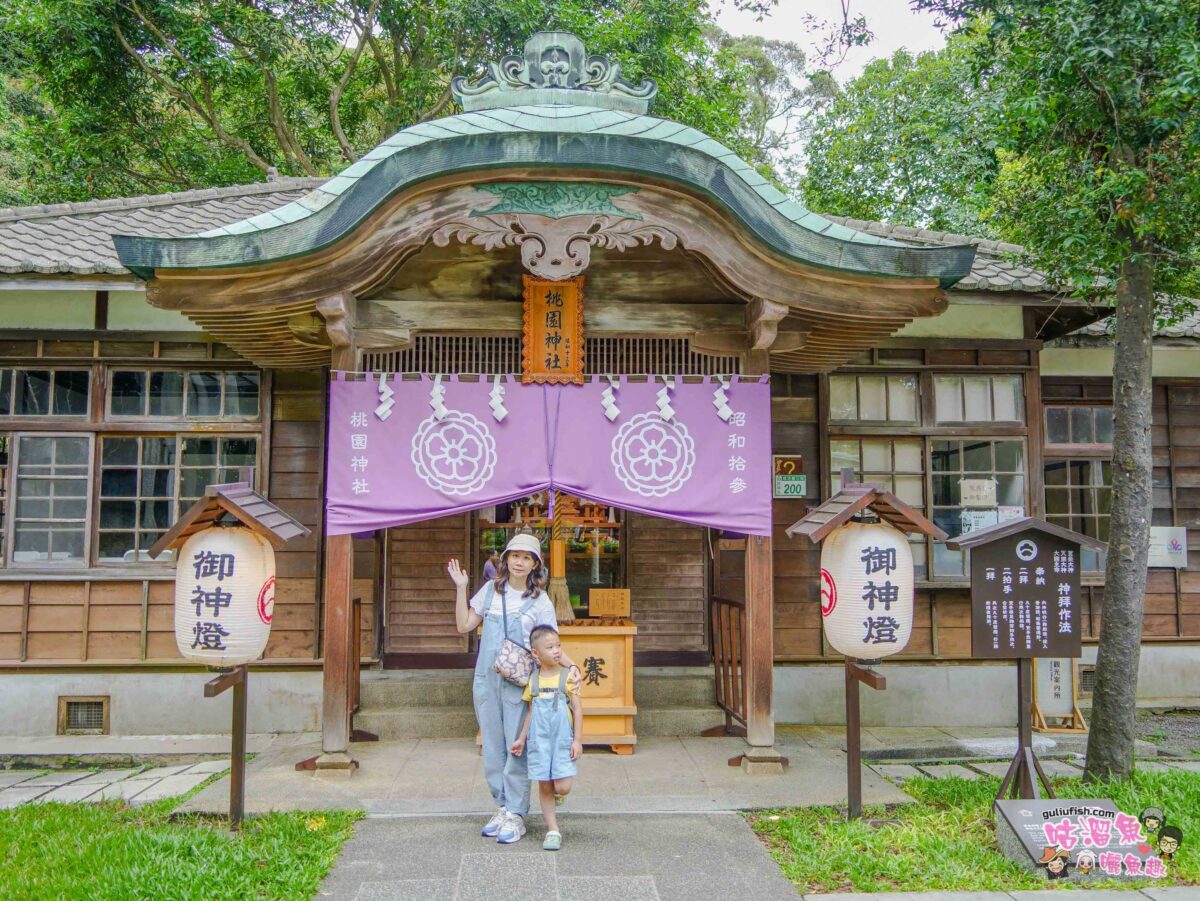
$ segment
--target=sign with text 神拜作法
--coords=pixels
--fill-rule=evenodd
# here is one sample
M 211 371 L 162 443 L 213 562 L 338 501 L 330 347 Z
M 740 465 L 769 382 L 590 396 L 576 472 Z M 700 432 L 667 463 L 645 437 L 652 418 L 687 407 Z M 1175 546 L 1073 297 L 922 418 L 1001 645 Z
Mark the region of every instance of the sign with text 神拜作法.
M 1080 604 L 1080 545 L 1065 538 L 1034 528 L 1028 528 L 1011 534 L 1002 535 L 971 548 L 972 656 L 985 658 L 1078 657 L 1081 653 Z

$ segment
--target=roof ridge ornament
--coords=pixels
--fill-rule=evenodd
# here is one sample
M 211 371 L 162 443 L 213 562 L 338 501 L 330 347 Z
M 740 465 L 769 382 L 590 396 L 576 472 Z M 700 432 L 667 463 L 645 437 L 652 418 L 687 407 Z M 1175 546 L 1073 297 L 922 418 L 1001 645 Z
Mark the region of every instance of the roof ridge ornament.
M 600 55 L 586 56 L 583 41 L 573 33 L 544 31 L 533 34 L 526 42 L 523 55 L 507 55 L 488 65 L 488 73 L 472 83 L 464 76 L 456 76 L 451 83 L 452 94 L 465 111 L 529 105 L 567 104 L 619 110 L 637 114 L 646 114 L 658 88 L 654 79 L 646 79 L 636 86 L 621 77 L 620 64 Z

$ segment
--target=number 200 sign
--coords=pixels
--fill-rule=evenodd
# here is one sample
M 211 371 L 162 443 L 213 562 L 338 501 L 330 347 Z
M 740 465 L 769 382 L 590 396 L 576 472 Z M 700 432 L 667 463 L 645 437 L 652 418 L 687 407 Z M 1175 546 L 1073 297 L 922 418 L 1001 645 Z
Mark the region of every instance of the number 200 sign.
M 803 470 L 803 457 L 798 455 L 787 456 L 783 455 L 773 455 L 773 498 L 804 498 L 807 494 L 807 478 Z

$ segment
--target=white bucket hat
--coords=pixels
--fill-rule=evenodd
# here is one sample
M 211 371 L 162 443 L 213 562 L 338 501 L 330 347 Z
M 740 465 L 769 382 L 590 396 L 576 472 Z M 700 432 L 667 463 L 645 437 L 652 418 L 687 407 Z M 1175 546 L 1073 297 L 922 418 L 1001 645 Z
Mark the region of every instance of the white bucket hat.
M 539 566 L 543 564 L 541 543 L 535 535 L 527 533 L 522 533 L 514 536 L 508 543 L 503 553 L 503 557 L 512 551 L 523 551 L 531 554 L 537 559 Z

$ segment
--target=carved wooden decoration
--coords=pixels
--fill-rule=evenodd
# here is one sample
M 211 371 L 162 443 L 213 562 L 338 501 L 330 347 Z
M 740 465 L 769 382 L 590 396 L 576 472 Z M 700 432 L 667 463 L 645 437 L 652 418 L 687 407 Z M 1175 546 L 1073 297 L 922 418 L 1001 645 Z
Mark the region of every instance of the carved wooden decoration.
M 524 289 L 522 360 L 522 383 L 569 383 L 582 384 L 584 380 L 583 277 L 557 281 L 523 276 Z

